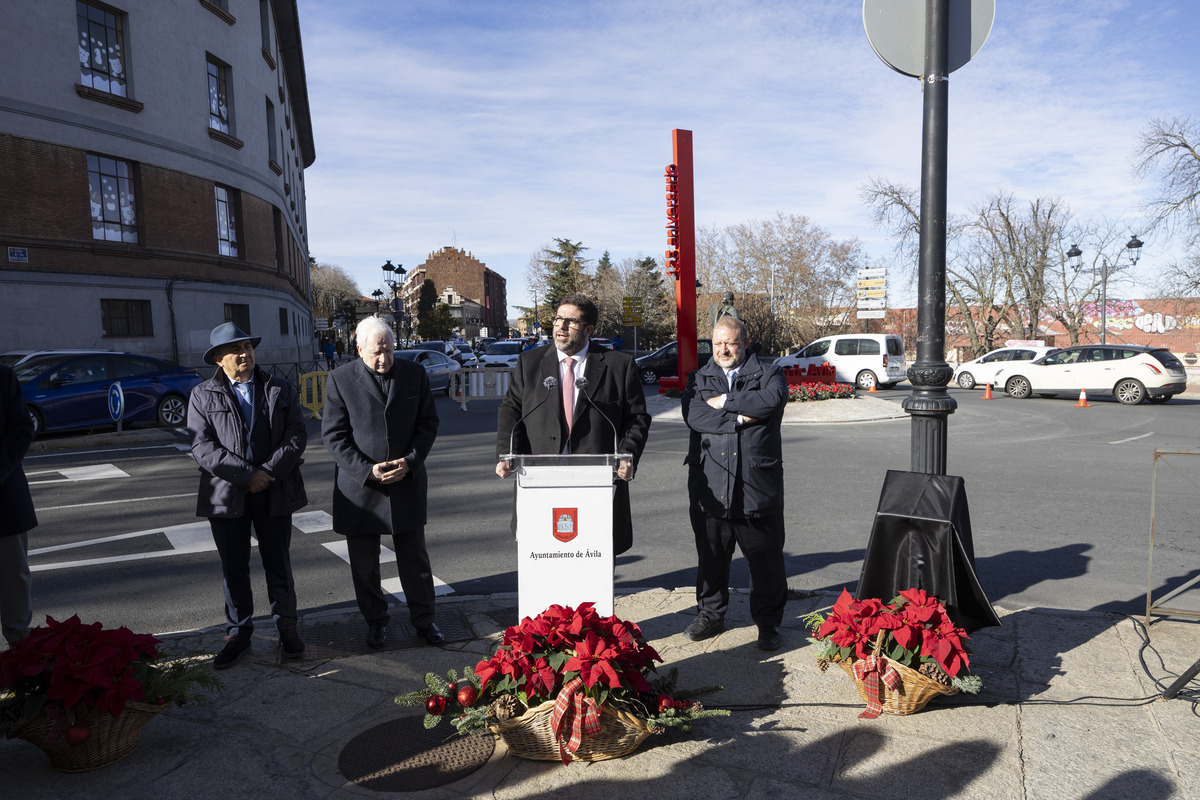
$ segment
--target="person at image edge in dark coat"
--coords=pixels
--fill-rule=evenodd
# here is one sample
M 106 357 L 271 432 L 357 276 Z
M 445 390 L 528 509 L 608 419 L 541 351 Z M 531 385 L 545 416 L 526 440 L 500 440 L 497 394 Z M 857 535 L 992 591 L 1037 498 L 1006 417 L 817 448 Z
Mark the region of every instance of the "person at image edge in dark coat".
M 322 430 L 323 440 L 335 463 L 333 531 L 346 537 L 356 601 L 367 624 L 367 646 L 383 648 L 389 616 L 387 597 L 381 586 L 380 559 L 381 536 L 390 535 L 411 624 L 428 644 L 441 645 L 445 639 L 434 620 L 434 584 L 425 536 L 428 478 L 424 465 L 437 435 L 439 422 L 425 369 L 415 363 L 394 358 L 395 339 L 391 329 L 377 318 L 369 316 L 356 327 L 358 358 L 332 371 L 327 380 Z
M 632 454 L 632 461 L 622 461 L 615 475 L 613 519 L 614 555 L 622 554 L 632 546 L 632 524 L 628 483 L 632 481 L 647 438 L 650 421 L 635 361 L 629 355 L 607 349 L 589 341 L 598 321 L 598 307 L 589 299 L 576 295 L 562 299 L 553 322 L 554 347 L 538 347 L 520 354 L 507 393 L 498 410 L 496 474 L 504 479 L 514 473 L 514 466 L 500 457 L 511 451 L 523 454 L 603 454 L 615 452 Z M 564 408 L 565 358 L 575 361 L 571 366 L 575 379 L 584 378 L 587 385 L 573 389 L 573 419 L 569 429 Z M 554 378 L 553 388 L 546 389 L 546 379 Z M 533 412 L 517 427 L 523 414 Z

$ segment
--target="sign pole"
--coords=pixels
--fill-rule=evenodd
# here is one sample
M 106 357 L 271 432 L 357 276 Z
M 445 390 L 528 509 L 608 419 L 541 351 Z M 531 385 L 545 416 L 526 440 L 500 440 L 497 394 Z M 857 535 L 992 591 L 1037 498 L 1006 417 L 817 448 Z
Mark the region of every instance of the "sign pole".
M 952 376 L 952 370 L 945 361 L 945 273 L 947 194 L 949 0 L 928 0 L 926 11 L 925 52 L 923 86 L 922 180 L 919 236 L 917 360 L 907 373 L 913 392 L 901 403 L 912 419 L 910 450 L 911 471 L 946 475 L 948 418 L 958 405 L 945 389 Z

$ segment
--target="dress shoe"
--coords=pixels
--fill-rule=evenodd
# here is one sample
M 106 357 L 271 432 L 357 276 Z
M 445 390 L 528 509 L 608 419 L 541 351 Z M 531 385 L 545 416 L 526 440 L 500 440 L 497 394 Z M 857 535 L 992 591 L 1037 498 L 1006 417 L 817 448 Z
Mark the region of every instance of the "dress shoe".
M 384 647 L 386 640 L 386 626 L 382 624 L 369 624 L 366 642 L 368 646 L 373 649 L 380 649 Z
M 711 637 L 724 631 L 725 627 L 723 619 L 716 619 L 707 617 L 701 614 L 684 630 L 684 636 L 691 641 L 700 641 Z
M 298 635 L 295 627 L 289 626 L 280 631 L 279 639 L 282 650 L 285 657 L 293 659 L 301 658 L 305 650 L 305 645 Z
M 427 644 L 436 646 L 445 643 L 445 638 L 435 622 L 417 629 L 418 634 L 425 640 Z
M 251 648 L 251 641 L 250 637 L 233 636 L 228 638 L 222 651 L 214 657 L 212 667 L 217 670 L 227 669 L 237 663 Z
M 782 637 L 778 628 L 770 627 L 760 626 L 757 642 L 758 649 L 766 651 L 774 651 L 779 649 L 782 644 Z

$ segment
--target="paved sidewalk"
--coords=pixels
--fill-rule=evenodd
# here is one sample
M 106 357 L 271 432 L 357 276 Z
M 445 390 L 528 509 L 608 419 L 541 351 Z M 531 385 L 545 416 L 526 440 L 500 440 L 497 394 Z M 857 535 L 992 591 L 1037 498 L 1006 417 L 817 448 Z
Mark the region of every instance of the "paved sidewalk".
M 976 632 L 973 665 L 986 684 L 982 695 L 941 698 L 914 716 L 858 720 L 862 705 L 852 683 L 839 669 L 817 670 L 801 617 L 833 603 L 834 595 L 797 595 L 788 603 L 782 651 L 767 655 L 756 649 L 745 593 L 734 594 L 725 634 L 694 644 L 680 635 L 695 613 L 691 591 L 650 589 L 618 597 L 616 614 L 637 621 L 684 687 L 721 683 L 726 688 L 706 702 L 733 708 L 732 717 L 703 720 L 691 736 L 672 733 L 652 737 L 632 756 L 607 762 L 562 764 L 519 760 L 499 745 L 481 768 L 445 786 L 413 792 L 377 791 L 347 781 L 338 766 L 343 754 L 372 739 L 385 756 L 395 741 L 422 731 L 420 709 L 394 706 L 393 695 L 421 687 L 424 672 L 459 669 L 487 655 L 516 615 L 515 596 L 440 597 L 438 619 L 450 641 L 441 649 L 422 645 L 411 630 L 393 623 L 388 649 L 367 651 L 364 625 L 353 610 L 310 613 L 301 622 L 308 649 L 305 659 L 280 664 L 272 638 L 257 635 L 251 656 L 222 674 L 226 687 L 210 705 L 168 709 L 144 729 L 137 753 L 93 774 L 57 774 L 36 747 L 19 740 L 0 741 L 0 796 L 36 800 L 52 798 L 342 798 L 610 798 L 624 795 L 701 800 L 708 798 L 1027 798 L 1031 800 L 1200 798 L 1200 728 L 1196 716 L 1196 682 L 1173 701 L 1154 698 L 1200 655 L 1200 623 L 1159 620 L 1150 627 L 1150 649 L 1143 650 L 1145 630 L 1134 620 L 1110 614 L 1032 609 L 1001 611 L 1005 626 Z M 217 652 L 222 631 L 206 630 L 167 636 L 171 649 Z M 403 786 L 438 784 L 437 764 L 391 776 Z M 434 731 L 449 738 L 453 730 L 445 722 Z

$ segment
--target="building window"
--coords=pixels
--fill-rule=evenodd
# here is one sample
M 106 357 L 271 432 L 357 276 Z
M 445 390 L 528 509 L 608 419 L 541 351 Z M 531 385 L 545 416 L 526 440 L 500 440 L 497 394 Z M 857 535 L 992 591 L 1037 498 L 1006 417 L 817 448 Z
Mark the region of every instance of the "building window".
M 87 158 L 93 239 L 131 243 L 137 243 L 138 239 L 132 167 L 129 162 L 95 154 L 88 154 Z
M 230 75 L 230 67 L 209 55 L 207 61 L 207 68 L 210 110 L 209 128 L 232 136 L 232 114 L 229 97 Z
M 281 307 L 279 310 L 279 316 L 280 334 L 286 336 L 288 333 L 289 318 L 288 309 Z
M 248 304 L 232 304 L 226 303 L 224 306 L 224 318 L 225 322 L 232 322 L 246 334 L 251 334 L 250 315 Z
M 79 38 L 79 59 L 81 70 L 81 84 L 90 88 L 122 97 L 127 97 L 123 20 L 124 15 L 89 3 L 76 2 Z
M 239 255 L 236 222 L 236 191 L 216 184 L 215 193 L 217 220 L 218 246 L 220 255 L 235 257 Z
M 153 337 L 153 327 L 150 301 L 133 299 L 101 299 L 102 335 L 106 337 Z

